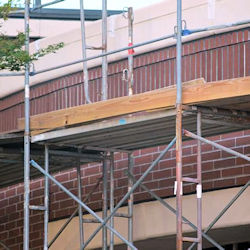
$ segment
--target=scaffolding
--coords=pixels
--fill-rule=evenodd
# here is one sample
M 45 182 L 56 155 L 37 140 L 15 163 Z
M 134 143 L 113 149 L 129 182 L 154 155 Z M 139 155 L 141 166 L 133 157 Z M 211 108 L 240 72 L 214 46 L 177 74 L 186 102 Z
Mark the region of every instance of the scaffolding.
M 202 179 L 201 175 L 202 171 L 201 142 L 206 143 L 250 162 L 250 157 L 203 138 L 214 133 L 209 131 L 209 126 L 203 134 L 201 127 L 202 117 L 210 116 L 217 116 L 216 120 L 234 115 L 234 123 L 250 117 L 250 113 L 233 110 L 234 112 L 219 108 L 215 110 L 208 107 L 192 106 L 183 105 L 182 96 L 182 36 L 198 32 L 249 23 L 249 20 L 226 25 L 215 26 L 194 30 L 183 29 L 182 10 L 182 0 L 177 0 L 177 23 L 176 30 L 173 34 L 133 45 L 133 8 L 127 8 L 123 15 L 128 19 L 128 46 L 117 50 L 107 51 L 107 0 L 102 0 L 102 45 L 97 48 L 87 46 L 85 35 L 84 12 L 83 0 L 80 3 L 82 43 L 82 59 L 68 64 L 63 64 L 56 67 L 30 72 L 30 64 L 25 64 L 25 94 L 24 165 L 24 227 L 23 250 L 29 250 L 29 217 L 30 209 L 44 211 L 44 249 L 49 249 L 73 218 L 78 214 L 79 220 L 79 230 L 80 236 L 79 249 L 85 249 L 100 230 L 102 230 L 102 249 L 114 249 L 114 239 L 115 235 L 123 241 L 129 249 L 136 249 L 133 238 L 133 194 L 136 188 L 140 187 L 176 215 L 177 234 L 176 241 L 176 250 L 183 250 L 183 242 L 192 242 L 188 249 L 193 249 L 197 244 L 197 249 L 202 250 L 202 237 L 207 240 L 218 249 L 225 249 L 212 239 L 207 233 L 246 189 L 250 184 L 250 180 L 230 202 L 215 218 L 206 230 L 202 232 Z M 142 123 L 148 129 L 157 123 L 164 123 L 170 119 L 176 126 L 174 130 L 169 133 L 168 137 L 159 139 L 149 136 L 148 140 L 143 140 L 144 134 L 141 139 L 135 138 L 131 139 L 126 145 L 122 140 L 113 145 L 108 143 L 97 146 L 86 146 L 84 150 L 80 147 L 84 133 L 81 127 L 77 127 L 44 133 L 42 139 L 39 135 L 31 137 L 30 124 L 30 93 L 29 78 L 31 76 L 78 63 L 83 63 L 85 99 L 87 103 L 91 103 L 88 93 L 88 70 L 87 61 L 102 57 L 102 100 L 107 100 L 107 72 L 108 67 L 107 56 L 123 51 L 128 51 L 128 69 L 124 69 L 124 80 L 127 84 L 127 92 L 130 97 L 133 93 L 133 62 L 134 48 L 160 41 L 170 38 L 176 38 L 176 45 L 177 57 L 176 70 L 177 82 L 176 86 L 177 96 L 174 112 L 163 110 L 137 116 L 129 115 L 127 122 L 135 131 L 139 131 Z M 175 184 L 176 204 L 176 210 L 142 183 L 144 179 L 174 145 L 176 145 L 176 180 Z M 55 184 L 79 205 L 49 243 L 48 239 L 49 207 L 49 180 Z M 72 193 L 52 176 L 50 166 L 51 162 L 50 157 L 62 154 L 66 157 L 74 158 L 77 165 L 77 178 L 78 196 Z M 114 205 L 114 152 L 122 152 L 128 154 L 128 191 L 118 203 Z M 163 141 L 170 142 L 137 181 L 134 177 L 133 172 L 134 161 L 133 151 L 140 148 L 161 145 Z M 82 200 L 82 187 L 80 166 L 84 160 L 88 162 L 98 161 L 102 163 L 102 176 L 84 200 Z M 197 178 L 184 177 L 182 173 L 182 145 L 183 137 L 197 140 Z M 182 215 L 183 182 L 196 184 L 197 210 L 197 225 L 195 225 Z M 38 170 L 45 177 L 44 194 L 44 206 L 35 206 L 30 204 L 30 166 Z M 102 181 L 103 201 L 102 218 L 87 206 L 86 202 Z M 44 169 L 32 158 L 30 146 L 31 142 L 42 144 L 44 148 Z M 114 217 L 122 217 L 128 219 L 128 239 L 121 235 L 114 227 Z M 26 36 L 25 49 L 29 54 L 29 15 L 30 9 L 29 0 L 25 0 L 25 32 Z M 84 223 L 99 223 L 98 227 L 88 239 L 84 239 Z M 182 231 L 183 223 L 187 223 L 198 235 L 193 238 L 184 236 Z M 117 118 L 112 118 L 101 128 L 111 131 L 115 126 Z M 98 55 L 87 58 L 86 49 L 97 49 L 103 52 Z M 126 214 L 116 212 L 127 201 L 128 210 Z M 88 220 L 83 218 L 83 208 L 95 218 Z M 189 127 L 187 120 L 192 121 L 192 129 L 197 131 L 197 135 L 183 128 Z M 228 128 L 228 132 L 239 130 L 239 126 L 235 128 Z M 108 206 L 108 179 L 110 183 L 109 192 L 110 203 Z M 1 76 L 16 75 L 22 75 L 22 73 L 15 74 L 1 74 Z M 108 229 L 111 235 L 108 243 Z M 86 141 L 91 142 L 91 136 Z M 52 172 L 61 168 L 56 167 Z M 127 131 L 123 127 L 118 132 L 122 130 Z M 37 8 L 44 7 L 40 4 Z M 72 151 L 72 147 L 78 150 Z M 65 151 L 59 151 L 60 147 Z M 100 142 L 106 139 L 101 138 Z M 188 115 L 183 117 L 183 113 Z M 217 130 L 217 134 L 222 130 Z

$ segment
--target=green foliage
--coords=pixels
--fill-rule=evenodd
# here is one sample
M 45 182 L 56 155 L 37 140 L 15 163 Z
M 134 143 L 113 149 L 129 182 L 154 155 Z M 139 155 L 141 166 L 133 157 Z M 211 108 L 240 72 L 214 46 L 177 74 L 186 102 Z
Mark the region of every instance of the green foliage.
M 39 59 L 39 58 L 51 53 L 54 53 L 65 45 L 61 41 L 61 43 L 50 45 L 46 48 L 41 49 L 34 53 L 30 55 L 24 50 L 25 40 L 25 33 L 19 33 L 16 38 L 10 38 L 0 33 L 0 70 L 20 71 L 24 69 L 25 65 Z M 7 19 L 9 13 L 13 10 L 13 5 L 19 0 L 8 0 L 7 2 L 0 6 L 0 18 Z M 1 0 L 0 3 L 1 5 Z
M 39 58 L 51 53 L 55 53 L 56 51 L 64 46 L 64 43 L 61 43 L 50 45 L 46 48 L 38 50 L 38 51 L 33 54 L 29 55 L 27 53 L 23 48 L 25 41 L 25 36 L 23 33 L 19 33 L 17 37 L 18 38 L 12 39 L 4 36 L 0 36 L 0 68 L 1 70 L 6 69 L 12 71 L 19 71 L 24 69 L 25 64 L 30 63 L 34 61 L 39 59 Z
M 5 3 L 3 5 L 1 1 L 0 3 L 1 5 L 0 8 L 0 18 L 3 18 L 5 21 L 8 17 L 8 15 L 13 9 L 14 11 L 13 3 L 14 5 L 14 0 L 9 0 Z

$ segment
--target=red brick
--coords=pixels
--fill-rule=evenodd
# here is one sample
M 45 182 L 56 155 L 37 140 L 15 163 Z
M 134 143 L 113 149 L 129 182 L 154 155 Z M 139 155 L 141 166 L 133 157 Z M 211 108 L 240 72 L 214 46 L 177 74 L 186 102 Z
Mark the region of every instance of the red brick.
M 35 197 L 42 196 L 44 195 L 44 189 L 38 189 L 30 192 L 30 197 L 31 199 Z
M 202 189 L 205 190 L 211 190 L 213 187 L 213 181 L 205 181 L 207 182 L 203 182 L 202 185 Z
M 70 174 L 69 179 L 70 177 L 70 180 L 78 178 L 77 177 L 77 171 L 75 170 L 73 171 L 72 171 L 68 174 Z
M 213 149 L 213 147 L 211 145 L 207 144 L 202 144 L 201 148 L 201 152 L 203 153 L 208 151 L 212 151 Z M 197 146 L 195 146 L 197 145 L 193 146 L 193 153 L 196 154 L 197 154 Z
M 151 190 L 158 189 L 159 185 L 158 186 L 158 181 L 150 181 L 152 182 L 147 182 L 145 183 L 144 181 L 143 185 L 144 185 L 149 189 Z M 143 188 L 140 189 L 145 190 Z
M 14 221 L 7 221 L 5 225 L 6 230 L 11 230 L 15 228 L 16 226 L 16 222 Z
M 172 152 L 170 151 L 168 151 L 165 155 L 161 160 L 161 161 L 167 159 L 167 160 L 171 158 L 172 158 Z M 152 161 L 154 161 L 158 158 L 159 154 L 160 153 L 156 153 L 152 155 L 153 157 Z M 161 151 L 163 150 L 159 151 L 159 152 L 163 152 Z M 164 148 L 165 150 L 165 147 Z
M 59 218 L 63 218 L 70 215 L 69 212 L 69 208 L 63 208 L 65 209 L 61 209 L 57 211 L 56 212 L 56 218 L 61 219 Z
M 16 188 L 12 188 L 12 189 L 6 191 L 6 197 L 8 197 L 16 195 Z
M 20 232 L 20 230 L 21 229 L 17 228 L 13 230 L 10 230 L 9 233 L 9 238 L 18 236 Z
M 55 196 L 55 200 L 58 201 L 66 198 L 69 196 L 64 192 L 59 192 L 61 193 L 56 193 Z
M 114 173 L 114 178 L 117 179 L 122 177 L 123 175 L 124 177 L 124 170 L 115 170 Z M 136 169 L 138 169 L 137 167 Z
M 56 180 L 60 182 L 64 182 L 68 180 L 69 180 L 69 173 L 62 173 L 64 174 L 56 175 Z
M 245 155 L 249 155 L 250 153 L 250 146 L 245 146 L 247 147 L 244 147 L 243 151 Z
M 214 181 L 214 188 L 220 188 L 231 187 L 235 185 L 235 180 L 234 178 L 232 179 L 226 179 L 218 180 Z
M 146 164 L 141 166 L 140 167 L 140 173 L 144 173 L 146 170 L 147 172 L 147 170 L 150 166 L 150 164 Z M 158 167 L 156 166 L 151 170 L 154 171 L 158 169 Z
M 31 190 L 35 189 L 40 188 L 42 187 L 41 182 L 42 181 L 39 180 L 31 182 L 30 187 Z
M 173 190 L 173 188 L 163 188 L 165 189 L 155 190 L 154 193 L 160 197 L 164 198 L 165 197 L 172 196 L 174 195 Z
M 115 161 L 120 160 L 122 159 L 121 154 L 122 153 L 115 153 L 114 155 L 114 159 Z M 135 155 L 135 154 L 136 153 L 132 154 Z
M 244 135 L 250 135 L 250 130 L 249 129 L 244 131 Z
M 159 162 L 159 168 L 162 169 L 176 167 L 176 160 L 174 159 L 170 159 L 168 160 L 164 160 Z
M 225 147 L 230 148 L 235 147 L 235 138 L 227 140 L 223 140 L 217 143 Z
M 100 191 L 99 193 L 95 193 L 90 196 L 90 200 L 91 202 L 96 201 L 102 201 L 102 194 Z
M 170 178 L 168 179 L 160 180 L 159 183 L 159 188 L 172 187 L 174 186 L 174 182 L 176 181 L 176 178 Z
M 118 169 L 127 169 L 128 167 L 128 160 L 123 160 L 121 161 L 115 162 L 115 168 Z
M 212 162 L 202 162 L 202 171 L 205 171 L 212 170 L 214 166 L 214 163 Z
M 250 143 L 250 136 L 246 136 L 244 137 L 236 138 L 236 146 L 249 145 Z
M 236 165 L 244 165 L 249 164 L 249 161 L 246 160 L 242 158 L 236 158 Z
M 40 222 L 43 220 L 39 220 L 35 223 L 32 223 L 31 227 L 31 231 L 34 231 L 32 232 L 37 231 L 41 231 L 43 228 L 43 222 Z
M 134 199 L 135 201 L 139 201 L 148 200 L 152 198 L 150 194 L 146 192 L 145 193 L 141 193 L 137 194 L 134 195 Z
M 244 174 L 250 174 L 250 165 L 246 166 L 244 168 Z
M 235 158 L 230 158 L 232 159 L 221 159 L 214 161 L 214 168 L 218 169 L 219 168 L 224 168 L 228 167 L 235 166 Z
M 221 171 L 215 170 L 217 171 L 214 171 L 202 173 L 202 180 L 208 180 L 217 179 L 221 177 Z
M 91 167 L 84 169 L 84 173 L 86 173 L 84 175 L 86 176 L 98 174 L 100 171 L 100 167 L 98 166 L 93 166 L 95 167 Z
M 193 193 L 196 189 L 196 185 L 194 184 L 184 184 L 183 187 L 183 192 L 184 194 Z
M 169 177 L 171 176 L 171 171 L 170 169 L 167 169 L 159 171 L 154 171 L 153 174 L 153 179 L 159 179 Z
M 219 158 L 220 156 L 220 151 L 212 151 L 214 152 L 209 152 L 202 154 L 202 161 L 214 160 Z
M 60 201 L 60 209 L 68 208 L 72 206 L 73 206 L 74 202 L 73 199 L 67 199 L 69 200 Z
M 185 166 L 185 164 L 182 168 L 182 174 L 185 175 L 191 174 L 196 172 L 194 165 Z
M 8 232 L 0 232 L 0 239 L 3 240 L 8 238 Z
M 6 210 L 8 213 L 9 214 L 13 213 L 17 211 L 17 207 L 16 204 L 12 204 L 14 205 L 8 206 L 7 205 Z
M 223 139 L 234 138 L 238 137 L 243 136 L 243 131 L 238 131 L 236 132 L 230 133 L 221 135 L 222 140 Z
M 117 183 L 117 187 L 119 187 L 126 186 L 128 182 L 128 179 L 126 178 L 120 178 L 122 179 L 118 179 L 116 183 Z
M 227 177 L 232 176 L 241 175 L 243 171 L 243 168 L 241 167 L 238 167 L 234 168 L 226 169 L 222 170 L 222 177 Z
M 158 152 L 158 148 L 156 147 L 152 147 L 154 148 L 146 148 L 141 150 L 141 155 L 153 154 L 154 153 Z
M 230 157 L 234 156 L 233 155 L 224 151 L 222 151 L 221 157 L 225 158 Z M 232 148 L 233 150 L 239 153 L 243 154 L 243 147 L 238 147 L 236 148 Z
M 42 246 L 43 244 L 43 239 L 35 239 L 37 240 L 33 240 L 30 242 L 30 246 L 33 250 L 33 248 Z
M 147 155 L 143 157 L 139 157 L 135 158 L 135 165 L 140 165 L 145 164 L 152 163 L 153 159 L 153 156 L 151 155 Z
M 250 182 L 250 176 L 243 176 L 241 177 L 237 177 L 236 180 L 236 185 L 245 185 L 249 180 Z

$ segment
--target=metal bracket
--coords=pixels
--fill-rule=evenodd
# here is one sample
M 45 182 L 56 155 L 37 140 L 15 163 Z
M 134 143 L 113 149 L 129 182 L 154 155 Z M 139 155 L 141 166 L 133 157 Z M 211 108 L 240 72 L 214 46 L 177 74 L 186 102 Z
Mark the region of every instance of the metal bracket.
M 187 28 L 187 24 L 186 20 L 182 20 L 183 27 L 182 28 L 182 36 L 184 36 L 190 34 L 189 30 Z M 174 26 L 174 37 L 176 40 L 177 36 L 177 26 Z
M 128 78 L 129 70 L 127 69 L 123 69 L 122 78 L 122 80 L 128 82 Z

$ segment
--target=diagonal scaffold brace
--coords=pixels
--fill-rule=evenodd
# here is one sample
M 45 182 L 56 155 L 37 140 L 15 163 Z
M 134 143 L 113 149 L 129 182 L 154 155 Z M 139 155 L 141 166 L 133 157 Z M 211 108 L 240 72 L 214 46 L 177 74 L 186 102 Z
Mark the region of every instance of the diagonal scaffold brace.
M 102 227 L 106 225 L 107 227 L 107 222 L 113 217 L 116 212 L 121 206 L 130 196 L 134 191 L 142 182 L 145 178 L 150 172 L 158 163 L 165 155 L 175 144 L 176 140 L 176 137 L 174 137 L 172 141 L 169 144 L 160 154 L 157 158 L 143 174 L 131 188 L 125 195 L 118 203 L 111 213 L 109 215 L 102 223 L 94 232 L 85 243 L 84 242 L 83 248 L 87 246 L 90 242 L 102 228 Z
M 131 249 L 136 250 L 138 249 L 134 246 L 127 240 L 118 232 L 107 224 L 106 224 L 105 220 L 101 219 L 98 215 L 77 197 L 73 194 L 65 187 L 52 176 L 48 173 L 38 164 L 33 160 L 30 161 L 31 166 L 32 166 L 42 173 L 42 174 L 46 176 L 55 184 L 68 195 L 75 201 L 79 204 L 102 224 L 101 229 L 104 225 L 105 226 L 110 230 L 127 245 L 128 245 Z M 81 248 L 84 248 L 84 244 L 83 247 Z
M 203 233 L 204 234 L 208 233 L 208 232 L 216 223 L 225 213 L 234 203 L 243 193 L 250 185 L 250 181 L 248 181 L 239 191 L 231 200 L 221 211 L 214 219 L 205 230 Z M 196 244 L 197 243 L 193 243 L 188 249 L 189 250 L 193 249 L 193 248 Z
M 163 199 L 157 195 L 143 184 L 141 182 L 140 187 L 143 189 L 147 192 L 155 199 L 159 201 L 162 205 L 168 209 L 173 213 L 176 215 L 177 211 L 176 209 L 175 209 L 170 205 Z M 202 232 L 202 236 L 213 245 L 219 249 L 222 250 L 224 250 L 224 248 L 222 247 L 214 240 L 212 238 L 205 233 L 207 232 Z M 195 230 L 197 230 L 197 227 L 190 221 L 186 218 L 187 217 L 182 216 L 182 220 L 186 223 L 192 228 Z M 136 181 L 135 177 L 128 173 L 128 174 L 135 184 Z

